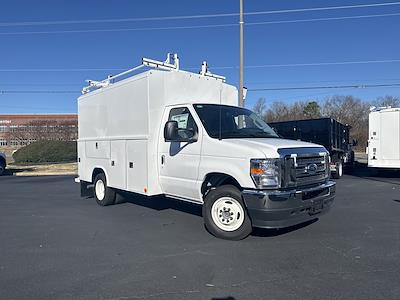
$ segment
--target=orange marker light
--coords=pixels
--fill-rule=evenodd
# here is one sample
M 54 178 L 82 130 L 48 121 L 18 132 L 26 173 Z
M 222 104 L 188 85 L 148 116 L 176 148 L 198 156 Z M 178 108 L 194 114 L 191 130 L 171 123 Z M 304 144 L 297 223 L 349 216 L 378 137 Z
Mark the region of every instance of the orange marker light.
M 250 171 L 251 174 L 258 175 L 262 175 L 264 173 L 263 169 L 259 168 L 251 168 Z
M 144 192 L 147 193 L 147 187 L 144 187 Z

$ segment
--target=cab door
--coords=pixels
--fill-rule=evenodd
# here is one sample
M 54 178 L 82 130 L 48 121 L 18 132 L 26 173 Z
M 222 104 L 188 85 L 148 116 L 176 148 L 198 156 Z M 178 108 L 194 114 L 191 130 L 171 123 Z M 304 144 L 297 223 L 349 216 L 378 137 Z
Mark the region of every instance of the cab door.
M 195 114 L 190 106 L 176 106 L 172 107 L 167 107 L 164 114 L 158 149 L 159 169 L 159 180 L 164 193 L 175 196 L 186 198 L 197 201 L 200 201 L 197 189 L 197 184 L 201 150 L 202 137 L 200 124 L 196 123 L 194 116 Z M 163 134 L 163 129 L 167 121 L 177 121 L 179 129 L 183 129 L 182 132 L 186 129 L 193 131 L 196 137 L 195 141 L 186 142 L 172 141 L 165 141 Z

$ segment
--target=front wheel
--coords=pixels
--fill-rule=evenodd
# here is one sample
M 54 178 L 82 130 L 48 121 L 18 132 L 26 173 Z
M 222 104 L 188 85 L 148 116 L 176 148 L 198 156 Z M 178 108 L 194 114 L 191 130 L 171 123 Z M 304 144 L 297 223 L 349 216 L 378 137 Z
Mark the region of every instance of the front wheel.
M 109 187 L 107 187 L 107 183 L 105 175 L 102 172 L 95 177 L 94 184 L 94 194 L 96 201 L 99 205 L 104 206 L 111 205 L 115 203 L 116 195 L 115 190 Z
M 252 231 L 252 225 L 245 206 L 242 199 L 241 193 L 235 186 L 229 185 L 225 185 L 216 188 L 208 193 L 203 204 L 203 216 L 205 225 L 209 232 L 219 238 L 231 240 L 240 240 L 248 236 Z

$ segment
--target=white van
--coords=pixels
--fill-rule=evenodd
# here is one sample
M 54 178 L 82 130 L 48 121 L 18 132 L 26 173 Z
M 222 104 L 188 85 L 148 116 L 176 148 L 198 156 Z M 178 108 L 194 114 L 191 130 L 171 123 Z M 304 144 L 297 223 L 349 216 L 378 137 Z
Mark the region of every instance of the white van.
M 376 168 L 385 168 L 400 169 L 400 108 L 382 107 L 381 108 L 371 107 L 369 117 L 369 136 L 367 152 L 368 156 L 368 166 Z
M 266 123 L 250 110 L 238 106 L 238 93 L 234 86 L 226 84 L 223 77 L 211 74 L 204 63 L 200 75 L 179 70 L 179 61 L 175 54 L 173 65 L 168 58 L 166 62 L 144 59 L 141 66 L 99 82 L 90 81 L 78 101 L 79 138 L 78 143 L 78 165 L 82 196 L 89 195 L 91 186 L 97 203 L 104 206 L 114 204 L 116 192 L 122 190 L 148 196 L 163 194 L 170 197 L 203 205 L 203 217 L 207 229 L 217 237 L 236 240 L 244 238 L 251 233 L 252 227 L 275 228 L 287 227 L 314 219 L 327 211 L 333 202 L 335 193 L 335 183 L 329 180 L 329 155 L 325 148 L 319 145 L 297 141 L 281 139 Z M 127 73 L 136 71 L 140 67 L 152 67 L 145 72 L 129 77 Z

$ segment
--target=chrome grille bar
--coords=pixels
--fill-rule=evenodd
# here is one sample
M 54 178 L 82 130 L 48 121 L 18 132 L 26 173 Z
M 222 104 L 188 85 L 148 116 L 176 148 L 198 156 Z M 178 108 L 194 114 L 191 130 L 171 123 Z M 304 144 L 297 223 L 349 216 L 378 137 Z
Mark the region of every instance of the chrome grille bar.
M 326 180 L 329 175 L 328 171 L 329 169 L 328 152 L 323 148 L 289 148 L 285 149 L 279 149 L 278 151 L 283 160 L 282 167 L 282 188 L 289 188 L 305 186 L 320 183 Z

